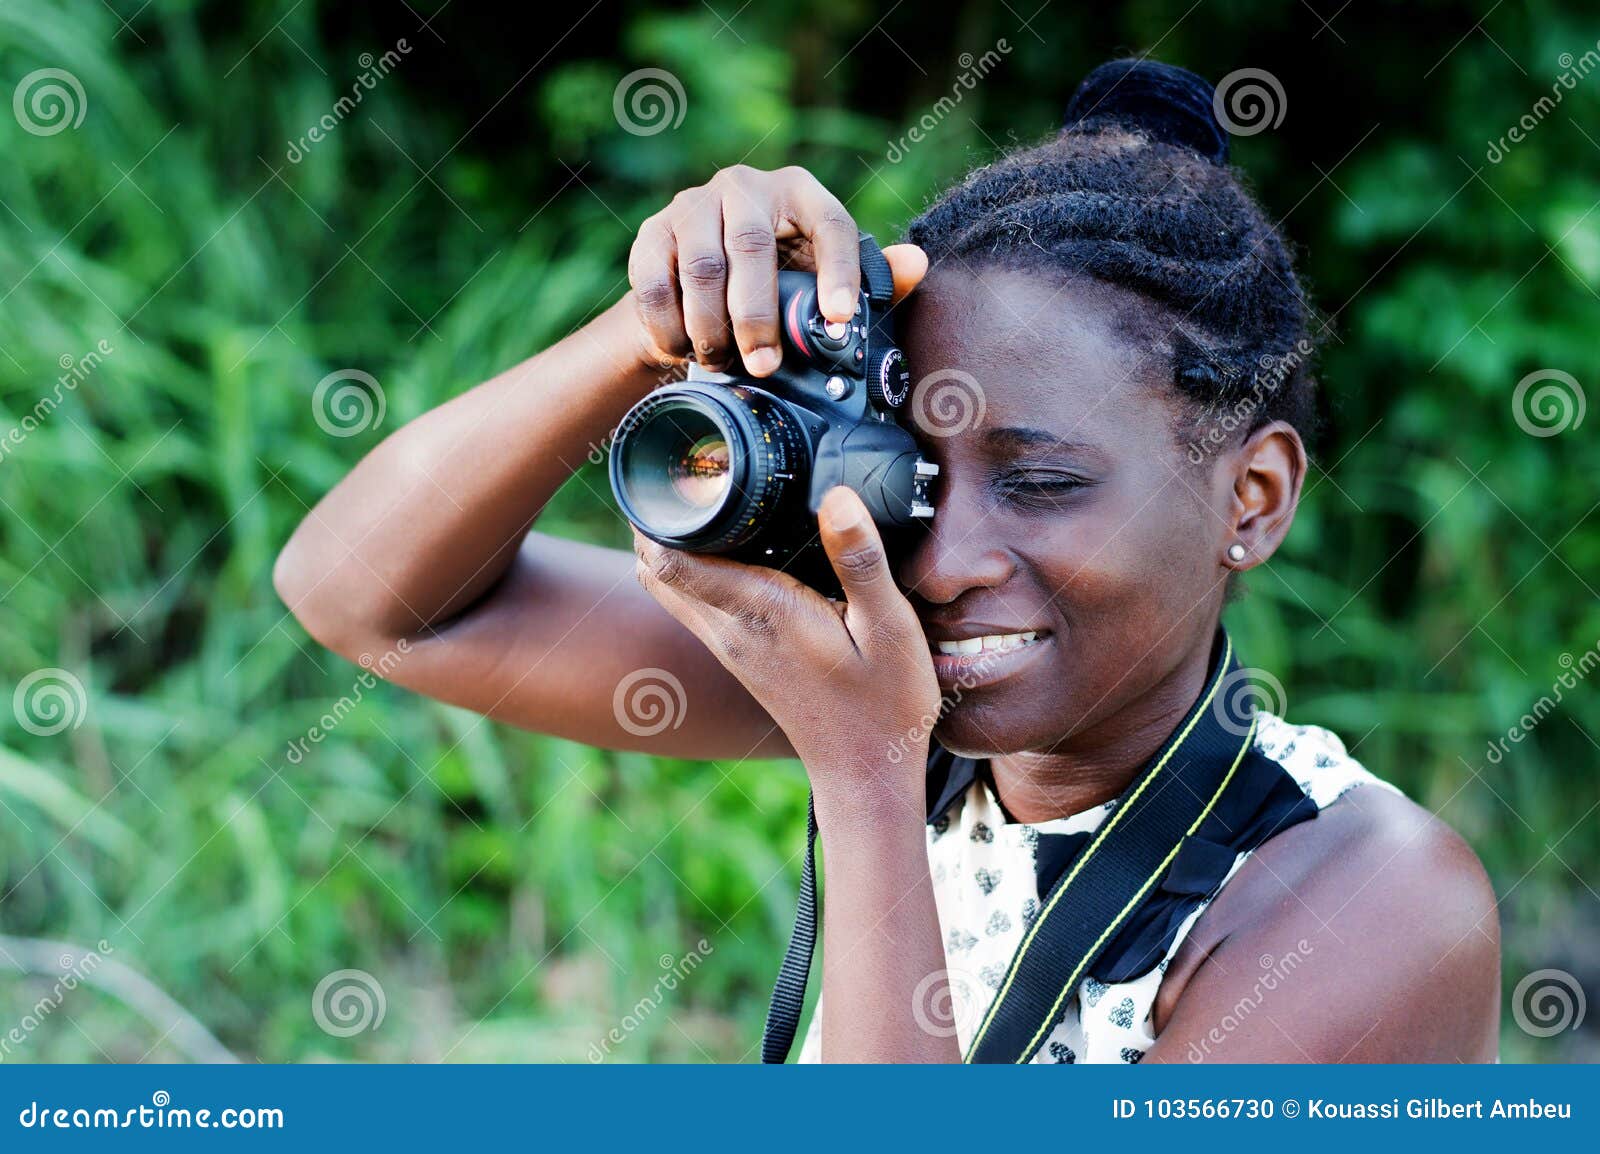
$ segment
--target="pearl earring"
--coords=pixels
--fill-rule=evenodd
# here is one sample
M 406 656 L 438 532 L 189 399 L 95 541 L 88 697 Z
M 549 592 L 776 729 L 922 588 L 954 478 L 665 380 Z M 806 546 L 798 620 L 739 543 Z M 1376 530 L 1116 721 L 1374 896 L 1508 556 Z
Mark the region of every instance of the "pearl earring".
M 1229 560 L 1235 563 L 1240 563 L 1246 558 L 1247 552 L 1245 547 L 1239 543 L 1235 543 L 1227 548 L 1227 556 Z

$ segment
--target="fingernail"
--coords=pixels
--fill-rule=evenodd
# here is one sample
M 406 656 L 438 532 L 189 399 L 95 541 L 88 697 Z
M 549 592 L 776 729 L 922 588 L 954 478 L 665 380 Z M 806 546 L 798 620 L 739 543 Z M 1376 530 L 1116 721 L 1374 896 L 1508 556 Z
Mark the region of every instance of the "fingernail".
M 763 376 L 775 371 L 781 363 L 781 354 L 777 348 L 766 346 L 754 350 L 744 357 L 745 366 L 754 375 Z
M 856 295 L 847 289 L 841 288 L 833 291 L 829 296 L 826 311 L 829 315 L 830 319 L 843 320 L 853 315 L 856 304 Z
M 827 498 L 826 514 L 831 528 L 838 532 L 847 531 L 857 526 L 862 520 L 864 508 L 858 498 L 851 491 L 841 488 Z

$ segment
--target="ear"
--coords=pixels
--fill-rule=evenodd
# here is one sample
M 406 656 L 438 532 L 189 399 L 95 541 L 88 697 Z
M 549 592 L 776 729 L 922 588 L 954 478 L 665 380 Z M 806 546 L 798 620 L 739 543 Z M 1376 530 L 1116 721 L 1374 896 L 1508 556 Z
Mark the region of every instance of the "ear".
M 1221 564 L 1240 570 L 1250 569 L 1271 557 L 1287 534 L 1296 512 L 1307 467 L 1307 454 L 1299 434 L 1293 426 L 1277 420 L 1252 432 L 1233 455 L 1232 538 L 1224 543 L 1224 550 L 1235 543 L 1244 546 L 1244 559 L 1235 561 L 1224 552 Z

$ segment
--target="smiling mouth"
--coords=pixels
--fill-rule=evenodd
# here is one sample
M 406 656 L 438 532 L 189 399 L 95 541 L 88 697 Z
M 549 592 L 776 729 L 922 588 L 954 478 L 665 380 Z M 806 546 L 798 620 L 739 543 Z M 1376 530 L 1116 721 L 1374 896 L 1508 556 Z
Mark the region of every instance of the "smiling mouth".
M 1012 633 L 1001 633 L 950 640 L 929 640 L 932 662 L 937 679 L 946 690 L 956 687 L 968 690 L 997 683 L 1022 673 L 1039 663 L 1043 651 L 1048 649 L 1055 639 L 1051 631 L 1029 630 Z
M 1031 630 L 1017 633 L 995 634 L 956 640 L 930 641 L 930 646 L 935 653 L 945 656 L 976 656 L 988 653 L 1003 653 L 1039 644 L 1048 634 L 1041 635 L 1038 631 Z

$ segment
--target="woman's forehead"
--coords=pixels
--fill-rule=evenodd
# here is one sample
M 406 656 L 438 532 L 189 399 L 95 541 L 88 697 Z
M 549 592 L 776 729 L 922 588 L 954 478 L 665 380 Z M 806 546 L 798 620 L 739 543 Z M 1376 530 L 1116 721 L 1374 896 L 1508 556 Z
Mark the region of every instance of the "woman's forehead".
M 1012 269 L 945 266 L 932 272 L 908 303 L 903 339 L 915 381 L 934 373 L 959 372 L 975 381 L 984 398 L 986 426 L 1038 426 L 1067 437 L 1071 430 L 1125 431 L 1126 424 L 1145 425 L 1170 413 L 1166 388 L 1171 375 L 1157 307 L 1130 291 L 1082 279 L 1066 280 Z

